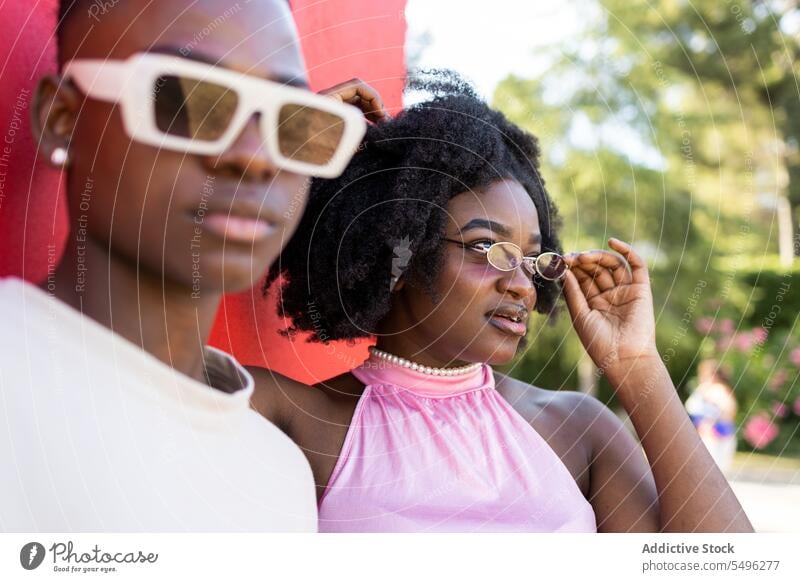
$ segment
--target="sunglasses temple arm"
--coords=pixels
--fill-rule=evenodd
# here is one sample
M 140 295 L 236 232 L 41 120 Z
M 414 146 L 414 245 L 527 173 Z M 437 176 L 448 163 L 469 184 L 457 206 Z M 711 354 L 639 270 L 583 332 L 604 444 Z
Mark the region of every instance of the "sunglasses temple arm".
M 82 92 L 96 99 L 111 102 L 119 101 L 130 79 L 128 62 L 116 62 L 96 60 L 79 60 L 81 61 L 70 62 L 64 67 L 63 78 L 72 80 Z

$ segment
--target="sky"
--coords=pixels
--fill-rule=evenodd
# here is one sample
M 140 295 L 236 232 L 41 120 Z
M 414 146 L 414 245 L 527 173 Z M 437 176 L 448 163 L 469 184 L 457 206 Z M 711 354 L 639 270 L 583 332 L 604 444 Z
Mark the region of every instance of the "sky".
M 494 91 L 498 83 L 512 73 L 525 78 L 535 78 L 546 73 L 557 48 L 573 42 L 580 45 L 584 32 L 602 16 L 601 8 L 591 0 L 493 0 L 489 2 L 445 0 L 408 0 L 405 11 L 408 28 L 406 43 L 407 59 L 417 53 L 421 56 L 416 66 L 454 69 L 473 83 L 483 98 L 491 104 Z M 605 140 L 632 160 L 654 168 L 664 168 L 664 159 L 658 152 L 642 142 L 634 130 L 626 126 L 614 125 L 601 130 Z M 598 130 L 577 116 L 569 138 L 573 144 L 584 149 L 597 147 Z M 404 98 L 406 106 L 424 99 L 426 95 L 410 93 Z
M 578 0 L 560 0 L 556 2 L 537 0 L 493 0 L 489 2 L 442 0 L 408 0 L 406 12 L 408 26 L 407 49 L 411 54 L 420 48 L 419 39 L 427 33 L 430 43 L 422 49 L 420 65 L 424 67 L 442 67 L 454 69 L 473 82 L 484 98 L 490 99 L 496 85 L 509 74 L 514 73 L 528 77 L 544 74 L 549 60 L 541 54 L 543 48 L 552 48 L 566 38 L 573 36 L 577 38 L 582 29 L 580 22 L 587 22 L 586 11 L 592 9 L 592 3 Z

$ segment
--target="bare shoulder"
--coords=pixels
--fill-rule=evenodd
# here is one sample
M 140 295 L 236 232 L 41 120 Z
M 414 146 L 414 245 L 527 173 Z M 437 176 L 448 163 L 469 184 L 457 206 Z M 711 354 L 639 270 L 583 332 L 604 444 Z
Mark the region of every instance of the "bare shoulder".
M 570 471 L 584 496 L 591 504 L 596 516 L 598 531 L 658 531 L 658 495 L 648 463 L 636 438 L 611 409 L 595 397 L 581 392 L 547 390 L 495 373 L 498 392 L 539 432 Z
M 516 408 L 528 409 L 532 411 L 538 410 L 575 422 L 582 423 L 586 420 L 591 420 L 609 410 L 603 403 L 593 396 L 582 392 L 563 390 L 550 390 L 495 372 L 497 390 Z
M 628 430 L 614 412 L 604 403 L 592 395 L 576 391 L 544 389 L 510 377 L 495 371 L 497 389 L 506 400 L 531 423 L 538 421 L 537 429 L 548 429 L 555 433 L 573 438 L 582 444 L 588 458 L 592 457 L 597 443 L 603 443 L 621 431 Z
M 595 449 L 596 437 L 592 425 L 598 406 L 603 407 L 602 403 L 584 393 L 573 391 L 562 391 L 545 389 L 495 372 L 496 387 L 501 396 L 524 418 L 545 441 L 558 456 L 570 472 L 584 495 L 588 498 L 590 486 L 590 472 Z
M 332 402 L 344 401 L 349 402 L 360 397 L 364 389 L 364 384 L 348 371 L 337 376 L 314 385 L 314 388 L 326 396 L 326 398 Z
M 363 385 L 348 372 L 313 385 L 308 385 L 265 368 L 249 367 L 248 371 L 254 376 L 255 388 L 251 403 L 252 407 L 292 437 L 300 425 L 305 426 L 309 425 L 308 419 L 314 419 L 326 422 L 336 422 L 347 415 L 355 405 L 363 389 Z
M 258 367 L 246 367 L 254 379 L 255 386 L 250 405 L 263 416 L 278 426 L 285 432 L 295 411 L 299 408 L 306 409 L 310 407 L 317 408 L 324 396 L 319 390 L 269 369 Z

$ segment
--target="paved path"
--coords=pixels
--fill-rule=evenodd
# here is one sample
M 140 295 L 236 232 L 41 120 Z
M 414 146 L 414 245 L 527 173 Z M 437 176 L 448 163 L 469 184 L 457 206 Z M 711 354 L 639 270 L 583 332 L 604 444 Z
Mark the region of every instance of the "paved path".
M 800 533 L 800 462 L 795 459 L 784 458 L 740 452 L 736 454 L 732 467 L 727 474 L 731 486 L 754 526 L 757 532 L 777 532 Z
M 739 500 L 757 532 L 767 532 L 800 533 L 800 485 L 781 483 L 762 483 L 750 481 L 740 481 L 730 480 L 731 487 Z

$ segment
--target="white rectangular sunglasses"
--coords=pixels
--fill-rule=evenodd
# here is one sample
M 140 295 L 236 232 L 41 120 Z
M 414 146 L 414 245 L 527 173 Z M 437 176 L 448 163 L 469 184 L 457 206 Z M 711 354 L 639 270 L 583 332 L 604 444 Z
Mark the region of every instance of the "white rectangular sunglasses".
M 132 139 L 156 147 L 201 155 L 220 155 L 230 147 L 254 113 L 260 113 L 260 127 L 266 151 L 277 166 L 287 171 L 317 177 L 332 178 L 341 175 L 366 132 L 366 121 L 358 108 L 306 90 L 246 75 L 222 68 L 175 56 L 138 52 L 125 60 L 75 59 L 64 65 L 63 76 L 73 80 L 82 92 L 96 99 L 120 104 L 124 127 Z

